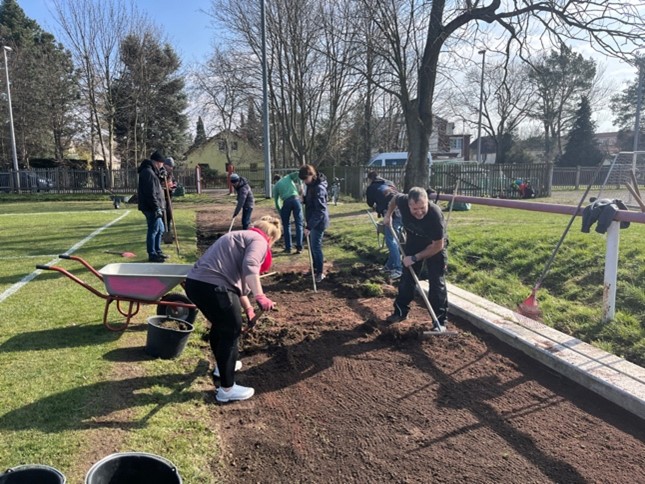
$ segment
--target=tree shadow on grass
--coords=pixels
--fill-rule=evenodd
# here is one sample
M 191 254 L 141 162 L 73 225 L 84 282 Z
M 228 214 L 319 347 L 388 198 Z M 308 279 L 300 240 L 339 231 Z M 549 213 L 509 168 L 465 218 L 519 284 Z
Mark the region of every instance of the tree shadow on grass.
M 0 416 L 0 429 L 17 431 L 34 430 L 49 433 L 64 431 L 103 428 L 120 428 L 126 430 L 146 427 L 150 419 L 166 406 L 204 397 L 202 392 L 188 391 L 197 378 L 205 375 L 208 368 L 208 362 L 200 359 L 192 373 L 178 373 L 101 382 L 76 388 L 51 395 Z M 143 417 L 133 420 L 127 418 L 135 407 L 151 407 Z
M 83 325 L 63 327 L 23 333 L 18 334 L 10 338 L 0 345 L 0 353 L 9 352 L 38 351 L 49 350 L 63 348 L 69 348 L 107 343 L 114 341 L 120 338 L 122 333 L 118 332 L 108 331 L 103 324 L 94 324 L 90 325 Z

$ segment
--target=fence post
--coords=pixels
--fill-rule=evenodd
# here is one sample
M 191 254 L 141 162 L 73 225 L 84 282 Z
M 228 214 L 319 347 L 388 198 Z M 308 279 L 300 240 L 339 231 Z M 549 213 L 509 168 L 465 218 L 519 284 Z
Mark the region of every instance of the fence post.
M 201 194 L 201 174 L 200 165 L 196 165 L 195 169 L 196 181 L 196 190 L 197 194 Z
M 605 265 L 603 295 L 603 322 L 607 322 L 614 318 L 615 314 L 616 293 L 620 232 L 620 221 L 612 221 L 607 231 Z
M 579 188 L 580 179 L 581 167 L 580 165 L 577 165 L 577 167 L 575 179 L 575 190 L 578 190 Z

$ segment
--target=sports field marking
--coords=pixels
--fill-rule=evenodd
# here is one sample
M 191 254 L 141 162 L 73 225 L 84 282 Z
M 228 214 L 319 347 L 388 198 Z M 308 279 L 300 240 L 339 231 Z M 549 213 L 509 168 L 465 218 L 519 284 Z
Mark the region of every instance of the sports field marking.
M 63 211 L 41 212 L 20 212 L 4 213 L 0 213 L 0 217 L 21 216 L 21 217 L 28 216 L 37 216 L 44 215 L 48 216 L 62 214 L 73 214 L 96 213 L 114 213 L 115 210 L 106 210 L 93 210 L 71 211 Z
M 105 230 L 130 214 L 131 210 L 127 210 L 125 213 L 114 220 L 96 230 L 66 251 L 65 254 L 70 255 L 72 254 L 92 239 Z M 0 294 L 0 304 L 44 271 L 40 269 L 36 269 L 36 270 L 8 288 L 4 292 Z M 55 264 L 61 260 L 58 256 L 46 263 L 49 265 Z

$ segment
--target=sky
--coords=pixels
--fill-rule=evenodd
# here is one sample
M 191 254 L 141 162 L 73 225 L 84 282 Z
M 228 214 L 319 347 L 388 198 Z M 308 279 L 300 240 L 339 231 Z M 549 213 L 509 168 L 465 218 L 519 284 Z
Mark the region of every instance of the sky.
M 212 0 L 135 0 L 135 4 L 141 12 L 145 13 L 155 25 L 159 26 L 167 35 L 167 40 L 175 49 L 177 53 L 183 60 L 185 66 L 205 59 L 211 49 L 212 39 L 216 33 L 210 25 L 211 18 L 202 12 L 209 9 Z M 56 35 L 57 24 L 52 13 L 54 10 L 52 0 L 18 0 L 18 3 L 28 17 L 34 20 L 45 30 Z

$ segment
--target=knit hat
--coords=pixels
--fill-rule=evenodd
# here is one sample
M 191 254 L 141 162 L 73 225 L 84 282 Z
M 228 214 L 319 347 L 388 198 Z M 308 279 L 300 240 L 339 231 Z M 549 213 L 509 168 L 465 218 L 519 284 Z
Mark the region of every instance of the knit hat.
M 160 162 L 164 162 L 165 160 L 165 158 L 159 150 L 158 150 L 154 152 L 153 152 L 150 158 L 153 161 Z
M 236 173 L 232 173 L 230 176 L 230 180 L 232 183 L 236 183 L 240 180 L 240 176 Z
M 175 164 L 174 159 L 171 157 L 164 159 L 164 165 L 168 166 L 172 168 L 174 168 Z

